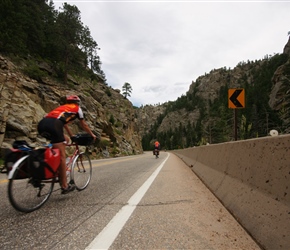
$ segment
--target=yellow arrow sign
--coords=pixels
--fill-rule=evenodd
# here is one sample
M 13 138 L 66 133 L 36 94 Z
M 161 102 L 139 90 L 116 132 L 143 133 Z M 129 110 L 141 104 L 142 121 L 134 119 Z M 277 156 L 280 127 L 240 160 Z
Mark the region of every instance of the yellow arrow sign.
M 245 108 L 245 93 L 244 89 L 229 89 L 228 92 L 228 107 L 234 109 L 241 108 Z

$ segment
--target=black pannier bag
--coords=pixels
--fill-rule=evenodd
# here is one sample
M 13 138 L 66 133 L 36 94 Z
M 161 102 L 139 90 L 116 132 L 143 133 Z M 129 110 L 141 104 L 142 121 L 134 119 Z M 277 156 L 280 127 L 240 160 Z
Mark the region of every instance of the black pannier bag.
M 40 148 L 42 149 L 33 150 L 29 152 L 29 161 L 31 173 L 33 178 L 37 180 L 41 180 L 50 179 L 56 176 L 60 161 L 60 153 L 58 149 L 48 148 Z
M 4 165 L 7 175 L 8 175 L 10 171 L 11 171 L 13 166 L 19 159 L 28 154 L 28 151 L 24 151 L 17 149 L 7 149 L 7 151 L 5 157 Z M 21 165 L 21 170 L 17 172 L 17 176 L 13 177 L 16 179 L 20 179 L 27 178 L 27 169 L 28 171 L 27 161 L 25 161 L 24 164 Z
M 153 151 L 153 155 L 159 155 L 159 150 L 158 149 L 154 149 Z
M 47 164 L 44 162 L 44 155 L 45 149 L 36 149 L 38 150 L 34 150 L 29 153 L 29 161 L 31 173 L 33 178 L 38 180 L 42 180 L 45 179 L 45 172 L 44 170 L 45 166 L 43 165 Z
M 13 143 L 12 147 L 14 148 L 10 149 L 7 149 L 5 156 L 4 167 L 6 171 L 7 175 L 8 175 L 10 171 L 11 171 L 13 166 L 19 159 L 28 154 L 28 151 L 32 150 L 32 149 L 25 140 L 15 140 Z M 27 161 L 25 161 L 24 164 L 21 165 L 21 170 L 17 172 L 17 176 L 13 177 L 16 179 L 20 179 L 27 178 L 27 169 L 28 171 Z

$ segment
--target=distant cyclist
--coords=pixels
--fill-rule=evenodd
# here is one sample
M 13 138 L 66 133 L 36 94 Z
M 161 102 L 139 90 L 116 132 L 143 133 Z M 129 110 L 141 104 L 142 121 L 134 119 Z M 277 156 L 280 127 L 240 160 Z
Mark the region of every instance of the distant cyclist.
M 158 159 L 158 157 L 160 149 L 160 143 L 156 140 L 154 144 L 154 156 L 155 154 Z M 156 154 L 155 153 L 156 151 Z
M 69 141 L 69 137 L 64 134 L 64 127 L 70 137 L 74 136 L 68 126 L 68 123 L 76 119 L 79 119 L 81 127 L 96 140 L 96 135 L 94 135 L 84 119 L 83 111 L 80 106 L 80 98 L 76 95 L 71 95 L 66 98 L 67 104 L 60 106 L 55 109 L 51 111 L 39 122 L 38 127 L 38 133 L 42 136 L 50 140 L 54 148 L 60 149 L 61 159 L 59 170 L 59 176 L 62 193 L 63 194 L 69 193 L 75 189 L 74 185 L 68 184 L 66 176 L 66 154 L 65 150 L 66 146 L 65 143 Z

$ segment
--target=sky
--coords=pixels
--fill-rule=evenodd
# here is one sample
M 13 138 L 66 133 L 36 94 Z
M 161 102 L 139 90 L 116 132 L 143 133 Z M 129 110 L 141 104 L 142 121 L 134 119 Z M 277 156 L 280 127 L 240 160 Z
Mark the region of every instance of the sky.
M 132 91 L 128 98 L 134 106 L 162 104 L 168 101 L 174 101 L 179 97 L 185 95 L 193 81 L 214 69 L 224 68 L 233 69 L 238 63 L 263 59 L 267 55 L 281 54 L 289 38 L 290 24 L 290 1 L 193 1 L 188 1 L 124 0 L 91 1 L 83 0 L 69 0 L 65 1 L 53 0 L 56 10 L 65 2 L 76 6 L 80 11 L 82 24 L 88 27 L 94 40 L 98 43 L 99 49 L 98 54 L 102 63 L 101 68 L 105 73 L 108 85 L 115 89 L 121 89 L 125 82 L 131 83 Z

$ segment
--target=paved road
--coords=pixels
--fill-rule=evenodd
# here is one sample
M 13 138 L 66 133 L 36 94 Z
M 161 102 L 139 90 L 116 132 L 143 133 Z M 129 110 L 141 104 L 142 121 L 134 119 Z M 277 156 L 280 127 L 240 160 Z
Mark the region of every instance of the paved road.
M 89 186 L 85 191 L 72 193 L 67 195 L 60 195 L 60 190 L 55 191 L 48 202 L 39 210 L 29 214 L 23 214 L 16 211 L 8 204 L 7 193 L 7 183 L 4 175 L 0 175 L 0 195 L 1 199 L 0 210 L 1 231 L 0 232 L 0 249 L 96 249 L 100 248 L 121 249 L 211 249 L 215 250 L 240 249 L 260 249 L 257 245 L 214 196 L 182 161 L 174 155 L 162 152 L 159 159 L 155 159 L 151 153 L 135 156 L 104 160 L 94 162 L 93 178 Z

